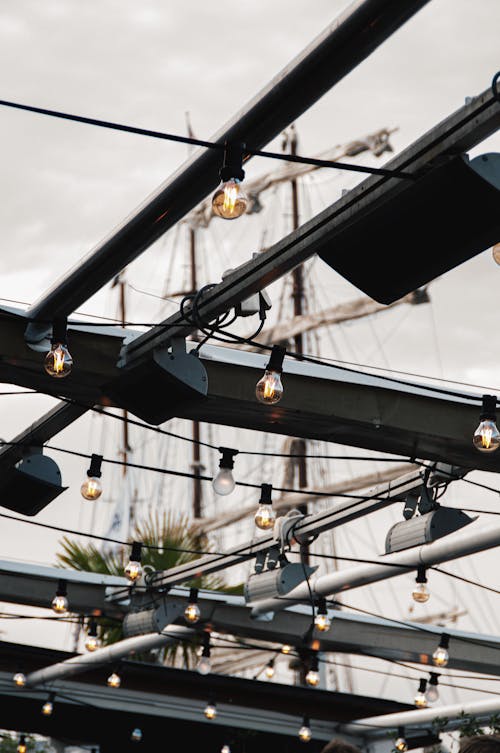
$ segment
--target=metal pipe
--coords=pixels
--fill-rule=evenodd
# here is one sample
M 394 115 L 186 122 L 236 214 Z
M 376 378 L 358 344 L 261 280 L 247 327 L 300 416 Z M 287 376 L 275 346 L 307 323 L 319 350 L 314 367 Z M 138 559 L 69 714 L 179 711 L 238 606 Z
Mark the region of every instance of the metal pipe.
M 210 140 L 217 142 L 244 142 L 253 149 L 259 149 L 270 141 L 325 94 L 332 87 L 366 58 L 387 38 L 429 1 L 427 0 L 357 0 L 290 63 L 253 99 Z M 95 293 L 211 192 L 217 186 L 221 157 L 219 150 L 199 149 L 120 226 L 99 244 L 29 309 L 28 315 L 41 321 L 67 316 Z M 41 323 L 38 327 L 29 325 L 27 336 L 29 342 L 38 342 L 47 336 L 47 326 Z
M 340 730 L 345 733 L 369 735 L 378 731 L 385 735 L 388 728 L 429 726 L 432 722 L 438 719 L 445 719 L 449 720 L 446 726 L 447 730 L 464 722 L 459 717 L 464 714 L 471 715 L 479 719 L 500 712 L 500 698 L 491 699 L 441 706 L 435 708 L 419 709 L 360 719 L 355 722 L 340 726 Z
M 457 559 L 463 556 L 490 549 L 500 545 L 500 525 L 477 530 L 472 527 L 458 533 L 448 535 L 439 540 L 404 551 L 377 558 L 380 564 L 365 564 L 310 579 L 309 584 L 304 582 L 290 591 L 284 599 L 274 598 L 264 600 L 253 605 L 252 614 L 254 618 L 264 613 L 282 610 L 292 603 L 310 601 L 309 585 L 313 594 L 317 596 L 328 596 L 400 575 L 412 568 L 416 570 L 419 565 L 430 566 Z
M 187 627 L 172 625 L 167 625 L 162 632 L 128 638 L 119 642 L 84 655 L 78 655 L 67 660 L 35 671 L 26 676 L 26 686 L 31 687 L 87 671 L 95 667 L 115 662 L 131 653 L 150 650 L 180 640 L 192 637 L 194 631 Z

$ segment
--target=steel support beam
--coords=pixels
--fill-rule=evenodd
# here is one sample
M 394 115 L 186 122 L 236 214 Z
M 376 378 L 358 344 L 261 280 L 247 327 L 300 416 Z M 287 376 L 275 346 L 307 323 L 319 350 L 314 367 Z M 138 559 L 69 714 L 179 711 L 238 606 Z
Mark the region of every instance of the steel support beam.
M 371 176 L 321 213 L 267 250 L 235 270 L 205 295 L 198 308 L 200 317 L 208 322 L 284 275 L 315 254 L 327 251 L 346 227 L 360 219 L 379 202 L 386 202 L 400 193 L 404 182 L 394 177 Z M 500 128 L 500 102 L 489 88 L 429 131 L 386 165 L 389 169 L 411 173 L 417 177 L 422 176 L 443 159 L 466 151 Z M 178 312 L 159 325 L 125 346 L 122 363 L 128 365 L 169 341 L 172 336 L 186 336 L 185 320 Z
M 211 138 L 216 142 L 243 142 L 253 149 L 260 149 L 308 109 L 332 87 L 367 57 L 394 32 L 426 4 L 428 0 L 357 0 L 285 68 L 231 120 Z M 120 226 L 30 308 L 30 317 L 42 321 L 66 316 L 76 309 L 170 228 L 214 189 L 219 181 L 218 171 L 221 165 L 220 150 L 204 149 L 197 152 Z M 29 340 L 37 342 L 47 335 L 47 326 L 30 327 Z

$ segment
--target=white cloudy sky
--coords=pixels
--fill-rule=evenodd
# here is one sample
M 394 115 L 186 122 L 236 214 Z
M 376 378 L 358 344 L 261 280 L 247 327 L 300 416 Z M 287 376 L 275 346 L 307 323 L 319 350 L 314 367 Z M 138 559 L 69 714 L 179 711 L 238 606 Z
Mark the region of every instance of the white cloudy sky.
M 339 0 L 310 0 L 240 3 L 224 0 L 217 3 L 116 0 L 15 0 L 7 0 L 0 5 L 1 98 L 172 132 L 185 131 L 185 111 L 189 111 L 196 135 L 208 138 L 348 4 Z M 63 122 L 0 108 L 0 154 L 3 188 L 0 216 L 2 231 L 0 296 L 27 302 L 35 300 L 51 282 L 91 248 L 179 166 L 186 155 L 185 147 Z M 495 0 L 434 0 L 297 122 L 301 153 L 311 154 L 386 126 L 399 128 L 392 141 L 398 151 L 462 104 L 465 97 L 485 90 L 499 67 L 500 4 Z M 497 379 L 496 310 L 500 272 L 487 252 L 433 285 L 431 309 L 346 329 L 336 342 L 341 357 L 438 376 L 495 386 Z M 219 273 L 230 263 L 244 261 L 256 248 L 259 218 L 249 218 L 248 232 L 234 227 L 215 230 L 209 267 Z M 79 500 L 80 461 L 61 460 L 64 481 L 73 487 L 41 514 L 40 520 L 89 527 L 92 516 Z M 23 558 L 29 545 L 29 560 L 53 563 L 56 536 L 30 533 L 21 523 L 3 523 L 0 557 Z M 159 243 L 131 267 L 129 280 L 156 293 L 162 291 L 173 242 Z M 12 436 L 52 403 L 43 397 L 4 398 L 1 436 Z M 60 436 L 65 445 L 91 452 L 117 441 L 114 433 L 86 418 Z M 353 183 L 351 176 L 318 177 L 314 201 L 303 207 L 303 217 L 320 209 Z M 356 291 L 329 271 L 321 270 L 329 303 L 356 295 Z M 113 314 L 117 303 L 107 289 L 86 306 L 87 312 Z M 132 297 L 131 319 L 152 314 L 151 301 Z M 372 351 L 372 327 L 376 327 L 385 352 Z M 25 625 L 14 636 L 26 642 L 37 639 Z M 269 166 L 253 162 L 246 173 L 254 176 Z M 479 150 L 500 148 L 498 135 Z M 326 341 L 324 355 L 332 355 Z

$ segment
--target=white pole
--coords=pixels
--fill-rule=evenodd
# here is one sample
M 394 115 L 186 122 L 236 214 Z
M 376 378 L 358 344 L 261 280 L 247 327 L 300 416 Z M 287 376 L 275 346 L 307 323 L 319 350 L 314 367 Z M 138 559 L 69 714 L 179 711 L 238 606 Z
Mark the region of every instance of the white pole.
M 439 540 L 404 551 L 377 558 L 377 564 L 363 564 L 324 575 L 310 578 L 310 586 L 314 596 L 327 596 L 400 575 L 419 566 L 432 566 L 478 552 L 500 546 L 500 526 L 494 525 L 477 530 L 472 523 L 467 529 L 446 536 Z M 307 582 L 303 582 L 286 594 L 286 598 L 272 598 L 253 603 L 252 617 L 256 617 L 264 613 L 282 610 L 294 602 L 310 602 L 310 596 Z

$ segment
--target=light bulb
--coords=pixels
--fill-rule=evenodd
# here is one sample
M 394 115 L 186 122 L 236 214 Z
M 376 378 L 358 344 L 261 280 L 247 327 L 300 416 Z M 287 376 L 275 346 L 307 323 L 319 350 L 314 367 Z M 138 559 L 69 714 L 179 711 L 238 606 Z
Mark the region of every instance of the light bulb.
M 46 356 L 44 366 L 46 372 L 51 376 L 57 378 L 66 377 L 71 371 L 73 364 L 73 360 L 65 344 L 61 343 L 53 343 L 51 349 Z
M 281 653 L 287 655 L 291 653 L 293 649 L 291 645 L 287 644 L 283 644 L 282 648 L 281 649 Z
M 400 753 L 405 753 L 408 749 L 408 745 L 406 739 L 403 737 L 398 737 L 395 742 L 394 746 L 396 750 Z
M 309 670 L 305 678 L 307 684 L 312 687 L 317 687 L 319 684 L 320 680 L 320 676 L 318 671 L 314 670 Z
M 27 750 L 26 739 L 25 735 L 21 735 L 19 741 L 17 748 L 17 753 L 26 753 Z
M 427 700 L 425 692 L 423 692 L 419 690 L 416 694 L 414 698 L 414 702 L 416 707 L 419 708 L 423 708 L 427 707 Z
M 480 423 L 473 436 L 473 444 L 480 452 L 494 452 L 500 445 L 500 434 L 494 420 L 490 419 L 483 419 Z
M 315 617 L 314 623 L 316 628 L 321 632 L 325 632 L 329 630 L 331 626 L 331 621 L 328 614 L 318 613 Z
M 234 489 L 236 484 L 231 469 L 227 468 L 221 468 L 211 483 L 216 494 L 223 496 L 230 494 Z
M 131 734 L 131 740 L 135 742 L 141 742 L 142 740 L 143 734 L 141 729 L 137 727 L 135 728 L 134 728 Z
M 62 594 L 56 594 L 52 601 L 51 605 L 53 610 L 56 614 L 61 615 L 67 613 L 68 609 L 68 600 L 66 596 Z
M 26 684 L 26 678 L 25 674 L 21 672 L 18 672 L 14 674 L 13 679 L 14 684 L 18 687 L 24 687 Z
M 191 603 L 186 606 L 184 613 L 184 616 L 187 621 L 192 624 L 196 623 L 200 618 L 201 613 L 199 607 L 196 603 Z
M 272 659 L 267 665 L 265 669 L 265 674 L 268 679 L 270 679 L 274 676 L 275 672 L 274 666 L 274 662 Z
M 439 692 L 438 688 L 434 685 L 430 684 L 426 692 L 426 698 L 429 704 L 430 703 L 435 703 L 439 698 Z
M 223 745 L 221 749 L 221 753 L 231 753 L 231 750 L 229 745 L 225 744 L 226 745 Z
M 95 477 L 90 477 L 88 476 L 82 484 L 80 490 L 82 495 L 84 499 L 92 501 L 97 499 L 101 496 L 102 492 L 102 485 L 100 479 Z
M 119 688 L 121 684 L 121 679 L 119 675 L 117 673 L 113 672 L 107 679 L 107 685 L 110 687 L 115 688 Z
M 430 597 L 430 593 L 425 583 L 417 583 L 414 587 L 412 591 L 412 597 L 414 601 L 420 603 L 424 603 L 428 601 Z
M 298 735 L 299 739 L 303 742 L 308 742 L 311 740 L 312 736 L 311 730 L 309 726 L 307 724 L 303 724 L 299 730 Z
M 96 651 L 100 646 L 100 641 L 97 635 L 87 635 L 85 642 L 85 647 L 87 651 L 92 652 Z
M 256 396 L 259 402 L 266 404 L 276 404 L 281 400 L 283 393 L 283 387 L 280 374 L 279 372 L 271 370 L 266 370 L 263 377 L 257 382 L 255 390 Z
M 204 710 L 204 714 L 207 719 L 212 720 L 216 718 L 217 714 L 215 703 L 209 702 L 206 706 Z
M 43 704 L 42 709 L 42 714 L 45 716 L 51 716 L 53 712 L 53 703 L 49 700 Z
M 239 217 L 246 212 L 248 202 L 248 198 L 243 188 L 240 180 L 231 177 L 231 179 L 221 183 L 212 198 L 212 207 L 215 215 L 224 219 L 231 220 Z
M 211 664 L 210 657 L 206 656 L 202 656 L 198 663 L 197 669 L 200 674 L 205 675 L 209 674 L 211 670 Z
M 495 262 L 500 265 L 500 243 L 496 243 L 492 248 L 492 256 Z
M 138 542 L 133 542 L 132 545 L 130 560 L 123 571 L 125 575 L 130 582 L 135 583 L 142 575 L 143 570 L 142 569 L 141 558 L 142 544 Z
M 448 664 L 449 658 L 449 654 L 446 648 L 440 646 L 433 652 L 432 659 L 435 666 L 444 667 Z

